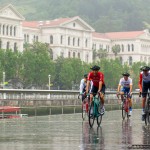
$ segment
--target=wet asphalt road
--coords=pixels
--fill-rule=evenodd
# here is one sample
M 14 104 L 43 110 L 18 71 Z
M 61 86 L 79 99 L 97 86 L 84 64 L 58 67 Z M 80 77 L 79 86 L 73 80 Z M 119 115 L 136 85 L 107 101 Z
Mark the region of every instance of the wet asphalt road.
M 126 119 L 122 122 L 121 114 L 121 110 L 115 111 L 106 112 L 103 118 L 101 126 L 97 128 L 97 124 L 95 123 L 93 128 L 89 128 L 88 119 L 82 122 L 81 114 L 58 115 L 34 117 L 30 117 L 18 119 L 0 119 L 0 150 L 122 150 L 131 149 L 131 145 L 139 144 L 140 145 L 146 144 L 150 144 L 150 127 L 145 125 L 141 120 L 141 110 L 133 110 L 133 114 L 130 119 Z

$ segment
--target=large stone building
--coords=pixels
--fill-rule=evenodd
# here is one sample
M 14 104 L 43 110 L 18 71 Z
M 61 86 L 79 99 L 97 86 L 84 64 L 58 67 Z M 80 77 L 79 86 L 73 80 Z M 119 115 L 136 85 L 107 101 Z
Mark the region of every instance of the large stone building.
M 23 44 L 28 43 L 32 44 L 35 41 L 46 43 L 48 43 L 50 48 L 52 49 L 53 55 L 53 60 L 57 59 L 58 56 L 62 56 L 66 58 L 70 57 L 71 58 L 79 58 L 83 61 L 89 63 L 93 62 L 93 50 L 97 51 L 104 48 L 107 52 L 109 58 L 113 58 L 117 57 L 113 54 L 112 48 L 117 45 L 120 49 L 120 51 L 117 55 L 120 59 L 122 64 L 127 63 L 131 66 L 133 62 L 141 61 L 145 61 L 146 63 L 150 63 L 150 34 L 148 30 L 139 31 L 123 32 L 102 33 L 98 33 L 89 25 L 78 16 L 71 18 L 61 18 L 53 20 L 41 21 L 25 21 L 24 17 L 10 4 L 0 8 L 0 48 L 7 49 L 9 48 L 13 50 L 18 50 L 23 51 Z

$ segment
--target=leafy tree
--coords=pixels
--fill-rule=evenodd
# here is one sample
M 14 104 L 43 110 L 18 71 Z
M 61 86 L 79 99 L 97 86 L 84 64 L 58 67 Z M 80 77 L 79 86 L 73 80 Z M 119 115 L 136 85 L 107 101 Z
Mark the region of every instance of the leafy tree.
M 120 51 L 120 46 L 118 45 L 116 45 L 112 47 L 112 51 L 114 54 L 116 58 L 117 55 Z

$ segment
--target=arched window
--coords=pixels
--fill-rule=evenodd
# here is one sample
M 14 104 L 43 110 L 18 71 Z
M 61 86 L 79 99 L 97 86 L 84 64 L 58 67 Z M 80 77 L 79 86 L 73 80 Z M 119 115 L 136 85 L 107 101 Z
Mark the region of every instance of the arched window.
M 29 35 L 27 35 L 27 42 L 29 42 Z
M 8 28 L 9 26 L 7 24 L 6 31 L 6 35 L 8 35 Z
M 71 53 L 69 51 L 68 53 L 68 57 L 70 58 L 71 57 Z
M 78 46 L 80 46 L 80 39 L 78 37 Z
M 10 44 L 11 43 L 7 42 L 6 49 L 9 49 Z
M 85 42 L 85 46 L 86 48 L 88 44 L 88 40 L 86 38 Z
M 73 46 L 75 46 L 75 38 L 73 38 Z
M 3 25 L 3 35 L 5 35 L 5 25 Z
M 134 51 L 134 45 L 132 43 L 132 51 Z
M 120 63 L 123 64 L 123 60 L 121 56 L 120 59 Z
M 10 28 L 10 36 L 12 36 L 12 25 Z
M 70 45 L 70 37 L 68 37 L 68 45 Z
M 16 27 L 14 27 L 14 36 L 16 36 Z
M 128 53 L 130 50 L 130 45 L 128 43 Z
M 131 56 L 129 56 L 129 65 L 132 65 L 132 61 L 133 61 Z
M 51 34 L 50 39 L 50 44 L 53 44 L 53 36 Z
M 80 53 L 78 53 L 78 57 L 80 60 Z
M 63 36 L 61 34 L 61 44 L 63 44 Z
M 122 52 L 124 52 L 124 45 L 122 43 Z
M 17 43 L 15 41 L 14 46 L 14 51 L 17 51 Z
M 75 52 L 73 52 L 73 58 L 75 58 Z

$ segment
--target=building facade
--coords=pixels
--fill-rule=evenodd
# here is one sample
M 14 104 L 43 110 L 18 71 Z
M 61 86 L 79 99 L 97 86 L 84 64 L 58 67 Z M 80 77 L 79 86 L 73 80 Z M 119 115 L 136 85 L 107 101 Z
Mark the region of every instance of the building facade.
M 53 20 L 41 21 L 25 21 L 24 17 L 10 4 L 5 6 L 0 7 L 0 49 L 9 49 L 23 51 L 23 44 L 29 43 L 30 44 L 37 41 L 40 42 L 47 43 L 52 50 L 53 54 L 53 60 L 57 59 L 57 57 L 62 56 L 65 58 L 79 58 L 83 61 L 89 63 L 93 62 L 93 51 L 106 50 L 108 58 L 113 58 L 118 57 L 122 64 L 127 63 L 131 65 L 135 62 L 139 61 L 143 61 L 150 64 L 150 34 L 148 30 L 139 31 L 123 32 L 101 33 L 97 33 L 94 29 L 78 16 L 70 18 L 61 18 Z M 112 50 L 114 46 L 118 46 L 120 51 L 119 51 L 116 56 Z M 94 59 L 98 60 L 101 59 L 97 57 Z

